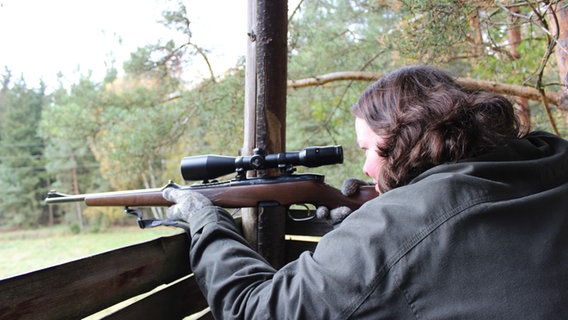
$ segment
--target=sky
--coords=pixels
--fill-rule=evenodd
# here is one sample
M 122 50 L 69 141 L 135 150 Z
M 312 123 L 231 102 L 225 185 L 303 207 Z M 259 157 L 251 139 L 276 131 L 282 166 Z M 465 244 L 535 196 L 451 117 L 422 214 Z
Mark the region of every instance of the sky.
M 92 72 L 92 80 L 101 82 L 107 69 L 115 59 L 114 65 L 118 69 L 122 69 L 122 64 L 136 48 L 155 43 L 160 39 L 175 39 L 176 33 L 167 29 L 157 22 L 161 17 L 161 12 L 176 1 L 158 0 L 0 0 L 0 71 L 2 75 L 6 66 L 12 73 L 12 77 L 18 79 L 23 76 L 28 87 L 38 87 L 41 79 L 52 89 L 58 86 L 57 75 L 60 71 L 64 76 L 62 80 L 67 85 L 76 82 L 80 76 Z M 185 0 L 192 33 L 192 42 L 210 51 L 208 58 L 212 61 L 214 72 L 219 74 L 236 63 L 238 57 L 246 55 L 246 42 L 247 0 Z M 206 74 L 203 60 L 195 58 L 196 65 L 191 66 L 189 72 Z

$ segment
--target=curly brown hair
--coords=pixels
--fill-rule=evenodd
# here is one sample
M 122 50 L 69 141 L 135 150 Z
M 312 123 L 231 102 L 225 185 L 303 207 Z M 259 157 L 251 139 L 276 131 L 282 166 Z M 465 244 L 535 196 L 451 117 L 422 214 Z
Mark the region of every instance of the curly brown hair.
M 377 146 L 379 155 L 385 158 L 386 162 L 377 181 L 382 192 L 407 184 L 418 175 L 428 169 L 440 164 L 454 162 L 484 154 L 514 138 L 521 136 L 519 125 L 512 103 L 501 95 L 485 92 L 468 90 L 460 85 L 446 73 L 436 68 L 428 66 L 412 66 L 399 69 L 376 81 L 367 88 L 352 108 L 353 115 L 364 120 L 375 133 L 385 139 L 385 144 Z

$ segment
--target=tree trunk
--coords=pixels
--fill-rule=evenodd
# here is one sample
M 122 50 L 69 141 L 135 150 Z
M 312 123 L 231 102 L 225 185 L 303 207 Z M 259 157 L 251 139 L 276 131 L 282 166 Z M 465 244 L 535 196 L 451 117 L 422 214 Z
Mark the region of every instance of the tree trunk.
M 549 16 L 550 24 L 550 28 L 557 42 L 556 47 L 556 56 L 560 81 L 563 86 L 561 92 L 563 97 L 562 102 L 562 106 L 559 110 L 568 110 L 567 102 L 568 93 L 567 89 L 568 81 L 568 10 L 564 1 L 560 1 L 551 8 L 551 13 Z M 568 114 L 565 120 L 568 124 Z
M 564 6 L 564 2 L 558 2 L 552 10 L 550 25 L 554 36 L 557 40 L 556 51 L 556 55 L 560 80 L 565 87 L 568 82 L 567 76 L 568 72 L 568 8 Z
M 519 19 L 517 17 L 519 10 L 517 6 L 513 6 L 509 8 L 510 14 L 508 16 L 509 30 L 508 28 L 509 48 L 511 58 L 515 60 L 520 59 L 521 56 L 518 50 L 518 47 L 522 39 L 521 35 L 521 31 L 519 23 Z M 531 115 L 529 105 L 529 101 L 527 98 L 519 97 L 515 99 L 516 104 L 518 107 L 518 115 L 521 127 L 524 132 L 529 132 L 531 127 Z
M 480 22 L 479 11 L 475 10 L 469 18 L 471 34 L 470 34 L 472 45 L 472 53 L 473 57 L 480 57 L 483 53 L 483 42 L 482 33 L 480 27 Z

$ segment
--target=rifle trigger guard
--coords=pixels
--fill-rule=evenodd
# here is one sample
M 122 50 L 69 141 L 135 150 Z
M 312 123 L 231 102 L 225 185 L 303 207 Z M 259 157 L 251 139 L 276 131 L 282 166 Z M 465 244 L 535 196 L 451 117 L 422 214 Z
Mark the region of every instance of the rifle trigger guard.
M 316 213 L 306 204 L 296 204 L 305 208 L 307 212 L 305 217 L 296 217 L 292 214 L 290 209 L 287 210 L 287 214 L 290 219 L 296 222 L 303 222 L 312 220 L 316 218 Z

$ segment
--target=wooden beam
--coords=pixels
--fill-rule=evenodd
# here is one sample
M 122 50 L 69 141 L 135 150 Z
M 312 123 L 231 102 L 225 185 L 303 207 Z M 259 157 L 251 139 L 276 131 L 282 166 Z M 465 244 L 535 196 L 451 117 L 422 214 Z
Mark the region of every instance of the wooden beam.
M 261 148 L 267 153 L 276 153 L 285 151 L 286 127 L 287 54 L 287 0 L 249 0 L 248 4 L 249 24 L 249 39 L 246 64 L 245 113 L 245 140 L 242 153 L 249 156 L 254 148 Z M 243 232 L 248 241 L 275 267 L 283 265 L 284 261 L 284 239 L 285 207 L 263 207 L 259 210 L 243 210 Z M 258 172 L 258 176 L 272 176 L 279 173 L 271 169 L 264 172 Z

